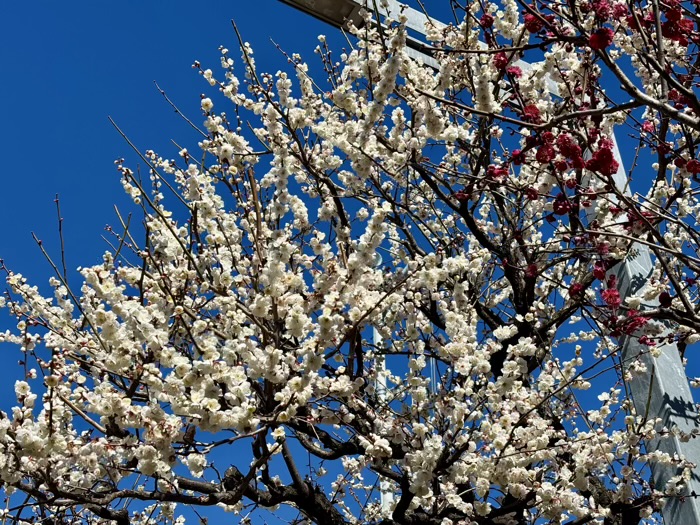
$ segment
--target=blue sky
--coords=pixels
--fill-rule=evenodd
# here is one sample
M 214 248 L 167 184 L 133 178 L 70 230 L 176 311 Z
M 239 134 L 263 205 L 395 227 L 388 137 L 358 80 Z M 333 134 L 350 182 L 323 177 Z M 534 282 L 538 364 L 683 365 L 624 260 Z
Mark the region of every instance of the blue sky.
M 275 0 L 187 2 L 180 1 L 44 2 L 5 2 L 0 12 L 0 59 L 4 72 L 0 88 L 0 149 L 2 160 L 2 205 L 0 209 L 0 255 L 9 267 L 35 280 L 45 280 L 50 273 L 29 232 L 35 232 L 54 255 L 57 244 L 56 213 L 53 202 L 55 194 L 60 194 L 69 268 L 96 263 L 106 246 L 101 240 L 106 224 L 116 224 L 113 205 L 127 206 L 113 161 L 125 156 L 130 167 L 136 168 L 136 159 L 107 119 L 110 115 L 141 150 L 153 149 L 168 157 L 177 154 L 171 138 L 191 149 L 197 142 L 187 126 L 164 101 L 152 82 L 156 81 L 197 124 L 201 121 L 198 94 L 212 90 L 191 67 L 195 59 L 217 71 L 220 44 L 234 50 L 236 46 L 230 19 L 235 19 L 246 40 L 253 44 L 261 69 L 273 71 L 284 67 L 284 61 L 270 41 L 271 36 L 287 50 L 299 52 L 313 61 L 317 34 L 331 32 L 331 28 Z

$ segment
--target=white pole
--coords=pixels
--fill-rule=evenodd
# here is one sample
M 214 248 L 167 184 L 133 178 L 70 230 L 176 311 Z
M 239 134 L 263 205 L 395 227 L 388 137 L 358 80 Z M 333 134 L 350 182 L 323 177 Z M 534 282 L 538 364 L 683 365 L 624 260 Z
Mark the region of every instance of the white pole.
M 375 359 L 374 359 L 376 378 L 376 382 L 375 387 L 378 401 L 381 407 L 386 403 L 387 397 L 387 381 L 386 358 L 384 351 L 384 342 L 382 337 L 376 327 L 373 327 L 373 342 L 375 349 Z M 383 516 L 390 516 L 393 508 L 394 496 L 391 484 L 388 480 L 382 477 L 380 480 L 380 503 Z
M 378 402 L 381 408 L 387 403 L 387 374 L 385 348 L 384 341 L 378 329 L 373 325 L 372 331 L 374 350 L 374 361 L 376 378 L 375 387 Z M 380 504 L 383 516 L 390 517 L 393 507 L 394 496 L 391 484 L 388 480 L 382 477 L 380 480 Z M 375 267 L 381 270 L 382 258 L 380 254 L 376 252 L 375 259 Z

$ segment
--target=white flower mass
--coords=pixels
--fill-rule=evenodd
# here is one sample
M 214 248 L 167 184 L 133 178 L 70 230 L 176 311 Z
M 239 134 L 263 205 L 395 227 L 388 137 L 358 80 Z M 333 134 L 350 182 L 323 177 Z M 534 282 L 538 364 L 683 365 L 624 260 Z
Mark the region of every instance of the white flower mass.
M 426 27 L 438 72 L 408 56 L 406 17 L 352 29 L 352 45 L 340 55 L 320 36 L 317 53 L 328 78 L 314 78 L 299 55 L 289 55 L 289 70 L 267 75 L 243 41 L 239 58 L 222 48 L 221 69 L 194 65 L 204 79 L 201 144 L 178 147 L 176 160 L 146 151 L 150 181 L 118 161 L 124 189 L 143 213 L 143 228 L 122 229 L 118 243 L 98 264 L 82 267 L 83 286 L 71 290 L 59 274 L 51 281 L 54 296 L 45 297 L 19 274 L 7 270 L 7 293 L 0 304 L 17 322 L 0 339 L 20 350 L 28 373 L 15 383 L 16 406 L 0 418 L 0 479 L 8 504 L 2 518 L 9 523 L 182 524 L 189 509 L 216 509 L 262 524 L 276 512 L 291 523 L 445 525 L 469 524 L 654 523 L 668 498 L 682 498 L 696 458 L 677 458 L 648 446 L 665 435 L 695 439 L 634 410 L 626 387 L 631 378 L 646 371 L 641 359 L 621 360 L 621 341 L 631 336 L 654 356 L 664 344 L 688 345 L 700 340 L 698 254 L 700 112 L 697 15 L 683 2 L 526 2 L 512 1 L 461 4 L 450 24 Z M 635 297 L 621 298 L 609 270 L 628 256 L 637 241 L 652 247 L 654 273 Z M 647 193 L 629 195 L 610 181 L 617 168 L 610 141 L 613 123 L 635 142 L 640 160 L 631 169 L 650 184 Z M 670 465 L 678 472 L 664 487 L 653 484 L 649 465 Z M 611 85 L 622 86 L 624 96 L 605 93 Z M 517 64 L 521 58 L 535 62 L 526 71 Z

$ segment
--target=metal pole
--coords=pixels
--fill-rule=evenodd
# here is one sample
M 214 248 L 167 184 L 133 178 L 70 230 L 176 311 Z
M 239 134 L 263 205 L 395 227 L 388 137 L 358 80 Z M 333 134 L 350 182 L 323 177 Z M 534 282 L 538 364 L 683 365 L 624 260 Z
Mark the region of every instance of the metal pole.
M 382 405 L 386 403 L 387 399 L 387 380 L 386 357 L 382 351 L 384 347 L 383 339 L 376 327 L 373 327 L 373 343 L 377 352 L 374 361 L 376 376 L 376 390 L 378 402 Z M 392 511 L 394 499 L 393 490 L 390 481 L 382 477 L 380 480 L 380 503 L 383 515 L 390 516 Z
M 378 403 L 382 406 L 387 402 L 387 376 L 386 359 L 384 341 L 376 326 L 372 326 L 372 331 L 373 343 L 375 350 L 374 364 L 375 366 L 376 379 L 375 386 Z M 392 511 L 393 506 L 394 496 L 391 484 L 388 480 L 382 477 L 380 480 L 380 503 L 383 515 L 390 516 Z M 381 254 L 375 253 L 375 267 L 381 270 L 382 260 Z
M 641 361 L 646 367 L 646 373 L 633 375 L 628 383 L 636 413 L 647 418 L 661 418 L 660 428 L 676 429 L 686 434 L 700 430 L 700 413 L 693 399 L 676 343 L 667 343 L 662 346 L 659 357 L 652 356 L 647 346 L 639 343 L 639 338 L 632 335 L 621 340 L 623 371 L 627 372 L 634 361 Z M 653 266 L 648 247 L 640 244 L 635 244 L 626 260 L 611 270 L 617 275 L 618 288 L 623 301 L 642 288 L 651 274 Z M 662 510 L 664 521 L 667 525 L 700 525 L 700 502 L 695 495 L 700 495 L 700 469 L 695 467 L 685 489 L 677 497 L 669 498 Z M 648 443 L 648 450 L 659 450 L 700 464 L 700 439 L 681 440 L 673 431 L 664 436 Z M 431 23 L 443 28 L 445 25 L 410 7 L 404 7 L 395 0 L 387 0 L 388 9 L 383 10 L 395 19 L 402 10 L 407 19 L 407 28 L 425 36 L 425 24 Z M 345 27 L 346 21 L 338 10 L 333 15 L 314 13 L 314 6 L 324 0 L 280 0 L 321 18 L 337 27 Z M 407 41 L 408 55 L 435 69 L 439 69 L 439 65 L 433 57 L 426 53 L 431 46 L 411 37 Z M 669 479 L 678 474 L 678 470 L 665 465 L 651 464 L 652 478 L 656 489 L 663 491 Z M 629 184 L 616 141 L 613 135 L 615 157 L 620 166 L 614 178 L 618 190 L 630 196 Z M 386 395 L 386 373 L 384 357 L 375 361 L 378 375 L 377 392 Z M 327 3 L 345 6 L 351 4 L 358 8 L 363 7 L 363 2 L 356 0 L 326 0 Z M 393 501 L 393 495 L 382 487 L 382 509 Z M 557 84 L 549 78 L 547 82 L 548 89 L 553 95 L 558 96 Z M 531 68 L 531 64 L 518 60 L 517 65 L 526 72 Z M 658 301 L 648 301 L 644 308 L 655 308 L 659 306 Z M 357 15 L 352 21 L 358 26 L 359 11 L 352 10 Z M 379 335 L 375 329 L 375 345 L 380 344 Z
M 665 342 L 657 351 L 661 352 L 656 358 L 651 354 L 650 347 L 640 342 L 641 332 L 620 339 L 623 372 L 627 373 L 635 362 L 641 363 L 647 371 L 635 374 L 627 381 L 636 414 L 645 418 L 661 418 L 657 429 L 671 431 L 647 444 L 647 451 L 659 450 L 675 457 L 680 457 L 700 464 L 700 439 L 683 439 L 675 433 L 674 429 L 689 435 L 700 430 L 700 414 L 693 398 L 676 342 Z M 653 264 L 648 245 L 635 243 L 624 261 L 609 271 L 617 277 L 617 285 L 622 301 L 640 291 L 646 284 L 653 271 Z M 686 488 L 675 497 L 668 498 L 661 510 L 666 525 L 700 525 L 700 501 L 695 495 L 700 495 L 700 470 L 696 466 L 686 484 Z M 652 478 L 656 489 L 663 491 L 671 478 L 679 474 L 679 469 L 663 464 L 651 464 Z M 617 188 L 623 195 L 632 196 L 616 140 L 613 134 L 613 154 L 619 165 L 617 173 L 613 177 Z M 660 305 L 657 298 L 644 303 L 639 309 L 657 309 Z M 666 329 L 658 339 L 671 335 L 671 330 Z

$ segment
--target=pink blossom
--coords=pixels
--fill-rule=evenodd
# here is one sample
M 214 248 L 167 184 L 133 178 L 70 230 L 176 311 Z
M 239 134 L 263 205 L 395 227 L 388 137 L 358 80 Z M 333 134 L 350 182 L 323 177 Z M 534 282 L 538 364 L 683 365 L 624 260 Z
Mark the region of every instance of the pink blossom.
M 522 164 L 525 160 L 525 156 L 521 149 L 517 149 L 512 151 L 511 160 L 515 165 L 519 165 Z
M 494 17 L 491 15 L 486 13 L 481 16 L 480 20 L 480 24 L 482 28 L 487 29 L 492 27 L 494 21 Z
M 526 190 L 526 195 L 529 200 L 537 200 L 539 197 L 539 193 L 536 188 L 532 187 L 528 187 Z
M 582 153 L 580 147 L 572 136 L 568 134 L 563 134 L 557 137 L 556 143 L 558 148 L 562 155 L 568 158 L 580 157 Z
M 536 160 L 539 162 L 545 163 L 553 160 L 556 154 L 553 146 L 549 144 L 545 144 L 539 148 L 536 153 Z
M 553 210 L 555 214 L 559 215 L 563 215 L 567 213 L 571 210 L 571 204 L 567 198 L 564 194 L 559 194 L 555 200 L 553 204 Z
M 612 13 L 612 6 L 608 0 L 600 0 L 593 2 L 593 9 L 595 12 L 597 17 L 604 20 L 608 19 Z
M 700 163 L 697 159 L 693 159 L 689 161 L 688 161 L 685 167 L 688 171 L 689 172 L 695 175 L 696 174 L 700 173 Z
M 596 278 L 601 281 L 605 279 L 606 272 L 605 263 L 602 261 L 597 261 L 594 266 L 593 273 Z
M 471 197 L 470 197 L 469 193 L 463 192 L 465 191 L 460 190 L 460 191 L 455 192 L 453 196 L 459 202 L 465 202 L 469 201 Z
M 509 61 L 507 55 L 503 52 L 499 52 L 493 56 L 492 60 L 493 64 L 496 69 L 501 70 L 505 69 Z
M 602 50 L 609 46 L 613 42 L 613 38 L 614 34 L 613 30 L 609 28 L 601 28 L 594 31 L 591 35 L 589 39 L 589 45 L 592 49 L 597 50 Z
M 544 22 L 537 16 L 531 13 L 524 14 L 524 24 L 526 29 L 531 33 L 537 33 L 542 30 L 544 26 Z
M 621 304 L 621 299 L 620 294 L 618 290 L 614 288 L 609 288 L 602 291 L 601 296 L 603 300 L 609 307 L 613 309 L 617 309 Z
M 583 291 L 584 287 L 581 283 L 575 283 L 570 286 L 569 290 L 569 294 L 570 296 L 574 296 L 578 295 Z
M 506 72 L 516 78 L 520 78 L 522 75 L 522 71 L 520 67 L 514 66 L 509 66 L 511 67 L 507 67 Z
M 540 111 L 538 107 L 533 104 L 528 104 L 523 109 L 523 118 L 527 121 L 534 123 L 538 123 L 541 122 Z
M 592 155 L 591 159 L 586 162 L 586 167 L 592 171 L 596 171 L 605 175 L 612 175 L 616 173 L 619 167 L 619 163 L 614 158 L 612 150 L 607 148 L 601 148 Z

